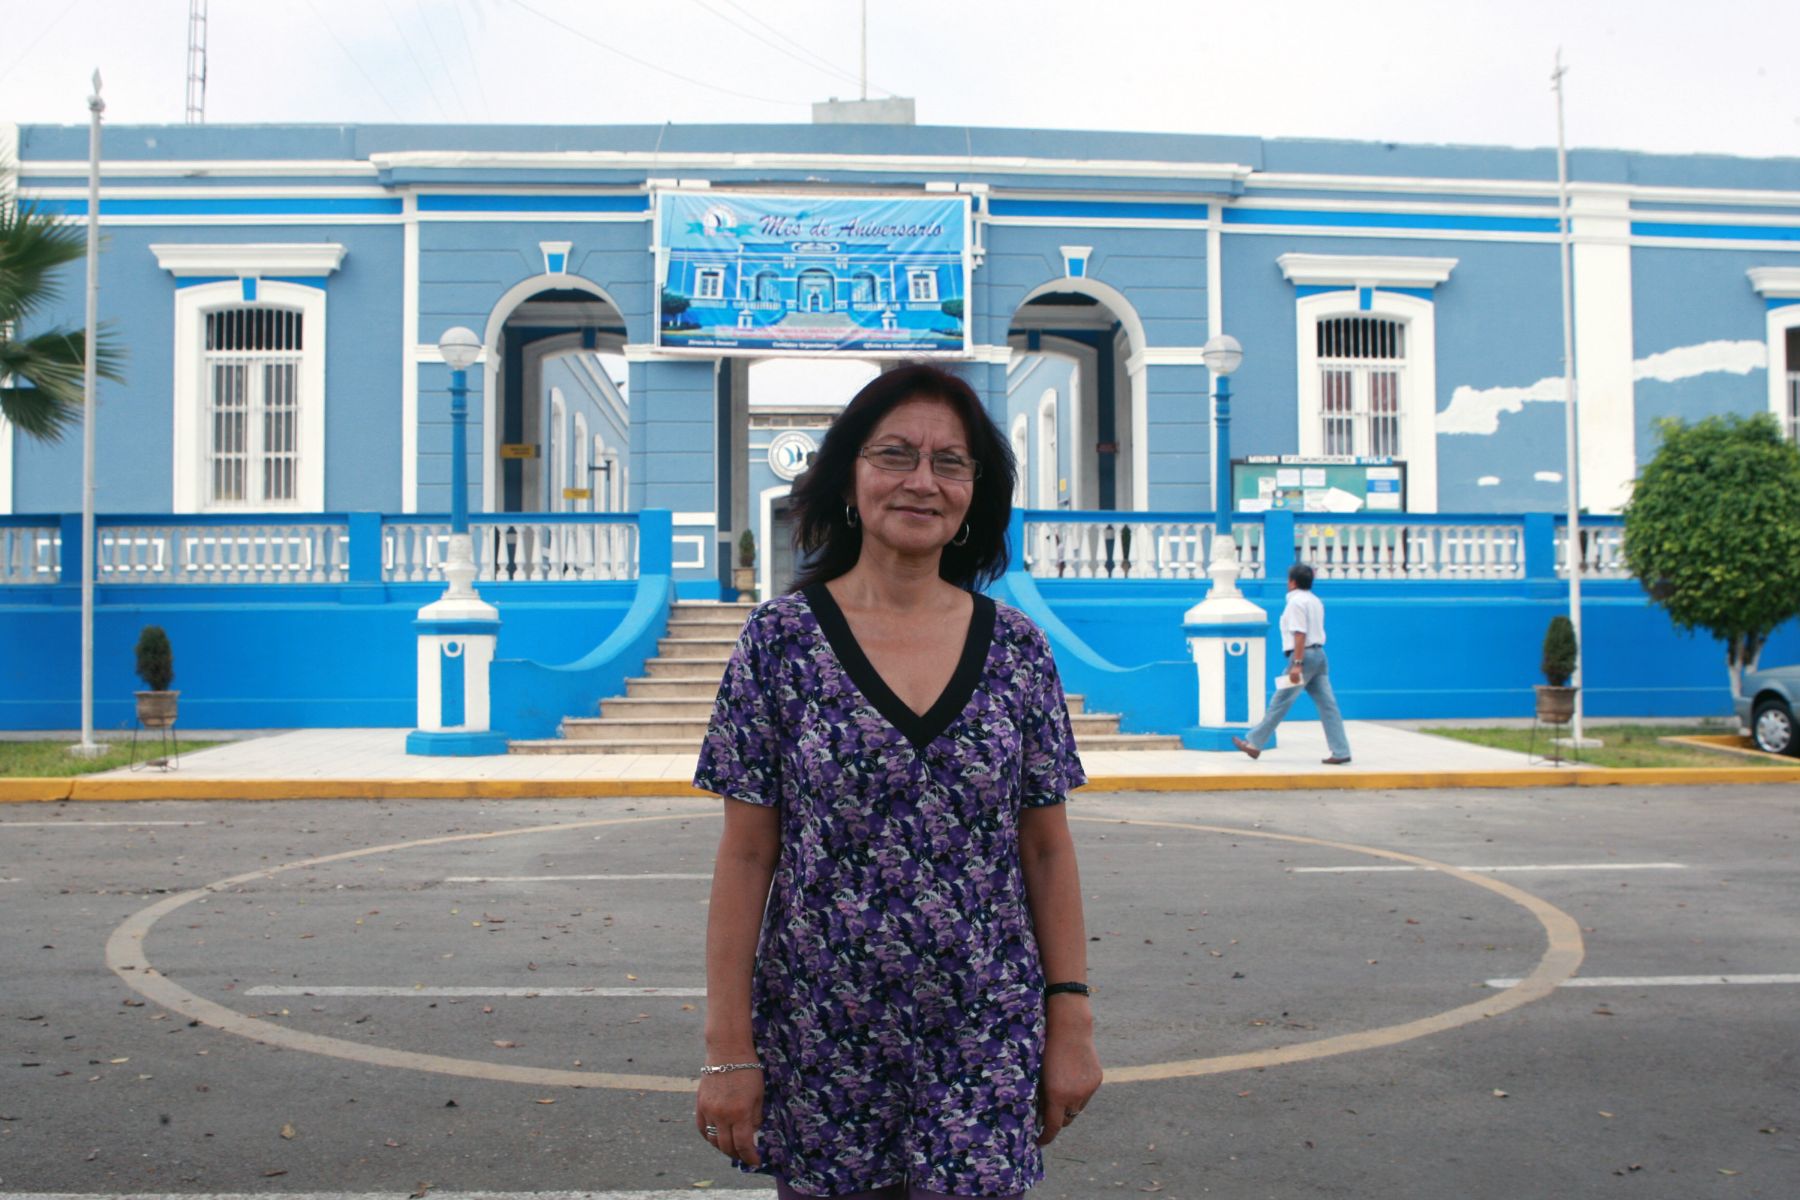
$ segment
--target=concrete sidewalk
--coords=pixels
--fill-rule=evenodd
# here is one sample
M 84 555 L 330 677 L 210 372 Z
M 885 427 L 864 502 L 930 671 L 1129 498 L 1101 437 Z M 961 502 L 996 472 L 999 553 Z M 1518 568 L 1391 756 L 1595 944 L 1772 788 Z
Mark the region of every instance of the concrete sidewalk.
M 414 757 L 403 752 L 407 731 L 394 729 L 312 729 L 245 736 L 183 758 L 177 769 L 123 769 L 71 779 L 0 779 L 0 801 L 172 799 L 475 798 L 606 797 L 690 794 L 695 755 L 519 755 L 470 758 Z M 1541 787 L 1671 783 L 1800 783 L 1800 767 L 1620 769 L 1551 763 L 1380 722 L 1348 722 L 1354 761 L 1346 766 L 1328 767 L 1322 725 L 1292 720 L 1282 725 L 1278 745 L 1254 761 L 1239 752 L 1159 751 L 1096 751 L 1081 755 L 1089 778 L 1086 794 L 1117 792 Z M 206 741 L 205 733 L 186 730 L 183 736 Z

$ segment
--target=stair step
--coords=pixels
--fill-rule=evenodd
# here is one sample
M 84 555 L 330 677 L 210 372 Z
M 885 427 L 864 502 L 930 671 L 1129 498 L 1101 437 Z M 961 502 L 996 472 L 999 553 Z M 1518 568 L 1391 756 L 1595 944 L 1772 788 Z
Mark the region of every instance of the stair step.
M 651 658 L 645 662 L 646 677 L 656 678 L 697 678 L 703 675 L 713 678 L 715 689 L 729 661 L 728 655 L 721 654 L 713 656 Z
M 607 720 L 612 719 L 673 718 L 707 720 L 711 718 L 717 689 L 715 684 L 712 689 L 701 695 L 686 697 L 640 697 L 606 698 L 600 704 L 600 719 Z
M 701 658 L 727 659 L 736 642 L 735 637 L 722 638 L 700 637 L 669 637 L 658 640 L 659 657 L 684 659 Z
M 695 637 L 710 638 L 729 637 L 735 641 L 745 625 L 745 621 L 705 616 L 672 614 L 668 625 L 669 636 L 689 638 Z
M 552 755 L 593 755 L 597 754 L 674 755 L 692 758 L 697 756 L 699 748 L 698 742 L 647 739 L 635 741 L 625 739 L 582 741 L 569 741 L 561 739 L 542 740 L 517 740 L 509 743 L 509 752 L 515 754 Z
M 1066 705 L 1071 715 L 1079 715 L 1085 713 L 1085 696 L 1081 694 L 1065 694 Z
M 707 718 L 633 716 L 628 718 L 601 717 L 597 718 L 563 718 L 562 727 L 563 738 L 571 742 L 597 739 L 681 741 L 696 753 L 704 737 L 708 723 Z
M 722 677 L 722 671 L 720 676 L 692 675 L 661 677 L 639 677 L 626 680 L 626 699 L 651 700 L 655 699 L 684 700 L 703 699 L 709 703 L 716 697 Z M 686 663 L 694 660 L 677 660 Z M 603 705 L 611 700 L 602 700 Z
M 1182 749 L 1180 738 L 1175 735 L 1145 734 L 1115 734 L 1077 737 L 1077 750 L 1084 752 L 1117 751 L 1176 750 Z

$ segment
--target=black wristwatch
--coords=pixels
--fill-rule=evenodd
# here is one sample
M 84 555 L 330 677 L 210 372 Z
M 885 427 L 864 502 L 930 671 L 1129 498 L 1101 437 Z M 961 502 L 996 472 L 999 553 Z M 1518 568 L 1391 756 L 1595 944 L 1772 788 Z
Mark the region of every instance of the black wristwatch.
M 1069 981 L 1047 984 L 1044 990 L 1045 999 L 1058 994 L 1067 993 L 1090 997 L 1091 993 L 1089 985 L 1084 982 Z

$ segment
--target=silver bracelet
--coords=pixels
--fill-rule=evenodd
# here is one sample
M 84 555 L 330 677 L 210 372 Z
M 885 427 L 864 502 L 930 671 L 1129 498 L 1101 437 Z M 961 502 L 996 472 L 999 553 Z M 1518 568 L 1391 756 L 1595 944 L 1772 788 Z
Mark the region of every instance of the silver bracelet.
M 763 1070 L 763 1064 L 759 1062 L 745 1062 L 743 1063 L 727 1063 L 715 1065 L 703 1065 L 700 1071 L 701 1077 L 721 1074 L 743 1070 Z

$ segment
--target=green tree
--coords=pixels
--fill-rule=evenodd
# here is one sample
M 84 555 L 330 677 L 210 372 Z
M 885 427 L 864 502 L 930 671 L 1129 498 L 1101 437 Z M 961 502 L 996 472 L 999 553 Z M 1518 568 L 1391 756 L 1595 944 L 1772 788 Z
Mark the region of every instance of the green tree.
M 43 441 L 55 441 L 81 418 L 86 340 L 82 330 L 61 327 L 25 333 L 29 319 L 61 296 L 58 269 L 85 257 L 85 233 L 79 225 L 67 223 L 28 204 L 14 204 L 11 196 L 0 192 L 0 415 L 21 431 Z M 103 376 L 118 382 L 120 356 L 106 336 L 98 339 L 96 369 Z
M 1712 417 L 1690 426 L 1672 418 L 1658 423 L 1663 442 L 1637 482 L 1624 514 L 1624 552 L 1632 572 L 1681 629 L 1703 630 L 1726 643 L 1727 667 L 1735 696 L 1745 670 L 1754 670 L 1764 643 L 1777 627 L 1800 613 L 1800 447 L 1786 441 L 1771 414 Z

